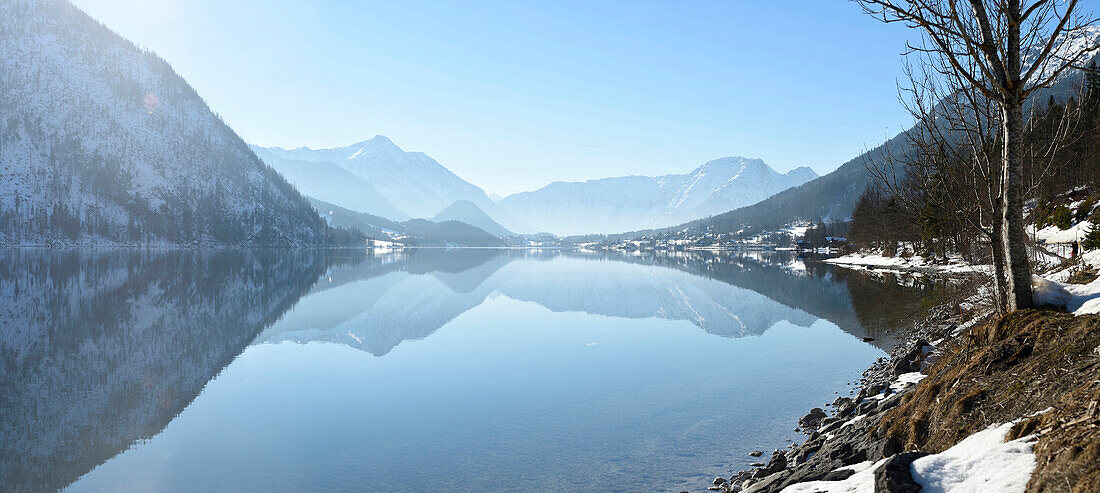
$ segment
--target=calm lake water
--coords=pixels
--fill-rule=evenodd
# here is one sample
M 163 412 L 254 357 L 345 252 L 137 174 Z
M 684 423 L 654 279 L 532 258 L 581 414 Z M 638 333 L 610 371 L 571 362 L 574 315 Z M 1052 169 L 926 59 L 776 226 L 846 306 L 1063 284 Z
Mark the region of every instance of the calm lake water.
M 890 329 L 918 315 L 936 294 L 933 287 L 854 274 L 777 253 L 705 253 L 626 256 L 504 250 L 420 250 L 380 257 L 346 251 L 142 251 L 55 252 L 8 250 L 0 255 L 0 491 L 702 491 L 712 477 L 749 466 L 751 450 L 784 447 L 799 415 L 830 400 L 894 342 Z

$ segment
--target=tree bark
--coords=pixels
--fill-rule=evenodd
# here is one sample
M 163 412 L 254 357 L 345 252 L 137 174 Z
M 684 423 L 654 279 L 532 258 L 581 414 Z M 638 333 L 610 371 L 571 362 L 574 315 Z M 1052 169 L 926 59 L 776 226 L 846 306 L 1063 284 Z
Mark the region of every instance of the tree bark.
M 1027 238 L 1023 220 L 1023 106 L 1025 94 L 1021 73 L 1021 40 L 1020 35 L 1022 10 L 1020 0 L 1008 0 L 1004 14 L 1006 18 L 1006 40 L 1004 65 L 999 83 L 1002 95 L 1003 126 L 1004 130 L 1002 208 L 1003 233 L 1008 271 L 1007 283 L 1009 311 L 1027 308 L 1033 306 L 1030 268 L 1026 245 Z
M 1019 98 L 1010 98 L 1003 105 L 1005 135 L 1003 157 L 1003 200 L 1001 206 L 1001 220 L 1004 227 L 1001 235 L 1006 256 L 1008 273 L 1006 286 L 1008 294 L 1007 307 L 1009 311 L 1027 308 L 1033 306 L 1030 265 L 1026 247 L 1026 235 L 1023 216 L 1023 157 L 1022 153 L 1023 129 L 1023 119 L 1022 102 Z
M 1002 236 L 1002 229 L 1000 221 L 993 221 L 993 231 L 989 238 L 992 252 L 992 262 L 994 269 L 993 275 L 994 279 L 994 299 L 996 306 L 997 312 L 1005 312 L 1008 308 L 1007 302 L 1006 275 L 1006 259 L 1004 251 L 1004 244 Z

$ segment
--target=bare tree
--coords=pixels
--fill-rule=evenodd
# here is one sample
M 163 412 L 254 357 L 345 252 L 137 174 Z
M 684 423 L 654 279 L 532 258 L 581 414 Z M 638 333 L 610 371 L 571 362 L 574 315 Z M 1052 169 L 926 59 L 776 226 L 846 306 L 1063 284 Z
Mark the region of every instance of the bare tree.
M 916 66 L 906 63 L 907 84 L 900 87 L 902 104 L 913 117 L 916 125 L 905 134 L 908 145 L 904 153 L 895 156 L 888 148 L 885 159 L 867 162 L 870 175 L 918 217 L 930 210 L 944 215 L 934 220 L 956 224 L 956 247 L 968 246 L 970 237 L 978 236 L 978 244 L 987 246 L 992 260 L 993 299 L 997 309 L 1002 310 L 1008 307 L 1005 248 L 1002 241 L 1003 223 L 999 220 L 1002 207 L 1002 153 L 1003 149 L 1002 114 L 998 104 L 968 84 L 940 57 L 928 56 L 925 52 Z M 1031 169 L 1038 169 L 1030 188 L 1037 187 L 1039 179 L 1053 164 L 1057 152 L 1071 141 L 1069 136 L 1080 113 L 1079 106 L 1058 112 L 1057 118 L 1046 126 L 1047 133 L 1029 145 L 1026 153 Z M 1032 104 L 1032 114 L 1041 109 Z
M 1076 12 L 1078 0 L 860 0 L 856 0 L 867 14 L 885 23 L 899 22 L 922 31 L 922 43 L 910 44 L 910 52 L 923 53 L 938 60 L 965 87 L 995 103 L 999 111 L 1001 162 L 996 168 L 999 172 L 997 214 L 993 219 L 1005 257 L 1005 305 L 1008 310 L 1030 307 L 1032 303 L 1031 275 L 1023 216 L 1024 188 L 1024 103 L 1037 91 L 1053 84 L 1062 73 L 1073 67 L 1081 68 L 1097 48 L 1087 40 L 1085 31 L 1096 23 Z

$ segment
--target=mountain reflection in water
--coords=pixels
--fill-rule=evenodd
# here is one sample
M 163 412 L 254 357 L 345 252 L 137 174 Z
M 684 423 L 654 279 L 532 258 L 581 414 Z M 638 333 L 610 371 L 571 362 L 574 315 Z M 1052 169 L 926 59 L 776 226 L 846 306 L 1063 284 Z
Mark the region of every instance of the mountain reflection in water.
M 731 338 L 759 336 L 781 321 L 806 328 L 823 318 L 855 337 L 875 337 L 875 344 L 885 349 L 894 342 L 890 329 L 916 317 L 937 291 L 936 286 L 887 282 L 774 253 L 690 253 L 631 256 L 507 250 L 414 250 L 385 257 L 353 251 L 292 251 L 270 250 L 54 252 L 10 249 L 0 255 L 0 491 L 51 491 L 61 489 L 118 454 L 158 434 L 202 393 L 205 386 L 251 344 L 332 342 L 383 357 L 407 340 L 425 339 L 456 318 L 498 296 L 536 304 L 553 312 L 578 312 L 615 318 L 685 321 L 712 335 Z

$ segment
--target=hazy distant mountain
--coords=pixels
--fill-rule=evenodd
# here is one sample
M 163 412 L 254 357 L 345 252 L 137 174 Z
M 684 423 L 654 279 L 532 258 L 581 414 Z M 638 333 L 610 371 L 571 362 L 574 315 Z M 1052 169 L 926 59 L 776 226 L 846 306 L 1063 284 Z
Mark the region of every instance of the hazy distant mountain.
M 252 146 L 257 155 L 281 174 L 303 194 L 359 212 L 375 215 L 398 221 L 407 220 L 410 216 L 394 206 L 368 181 L 349 171 L 329 162 L 314 162 L 274 158 L 269 151 L 263 148 Z
M 354 174 L 372 185 L 392 204 L 412 217 L 431 218 L 455 201 L 468 200 L 484 208 L 489 207 L 493 204 L 483 190 L 459 177 L 425 154 L 418 152 L 405 152 L 384 136 L 377 136 L 371 139 L 344 147 L 316 150 L 304 147 L 290 150 L 279 148 L 254 148 L 264 156 L 273 167 L 281 169 L 285 160 L 318 163 L 331 163 Z
M 524 220 L 558 234 L 609 233 L 667 226 L 720 213 L 757 202 L 786 189 L 803 184 L 817 176 L 811 169 L 802 167 L 783 174 L 777 172 L 761 160 L 739 157 L 728 157 L 708 162 L 688 174 L 653 177 L 631 176 L 591 180 L 584 182 L 556 182 L 535 191 L 511 195 L 500 202 L 500 206 Z
M 69 243 L 144 243 L 313 244 L 327 242 L 328 229 L 301 195 L 272 169 L 264 165 L 238 136 L 215 115 L 189 85 L 164 60 L 133 45 L 64 0 L 6 0 L 0 3 L 0 244 Z
M 441 219 L 437 220 L 415 219 L 402 222 L 393 221 L 382 217 L 350 210 L 311 197 L 311 202 L 321 216 L 333 227 L 359 230 L 372 239 L 385 239 L 389 237 L 387 231 L 411 237 L 401 241 L 412 246 L 448 246 L 493 247 L 505 245 L 500 237 L 475 226 L 455 220 Z
M 475 226 L 490 233 L 499 237 L 503 238 L 516 235 L 495 221 L 475 204 L 466 200 L 461 200 L 452 204 L 431 219 L 436 222 L 452 220 L 461 222 Z

